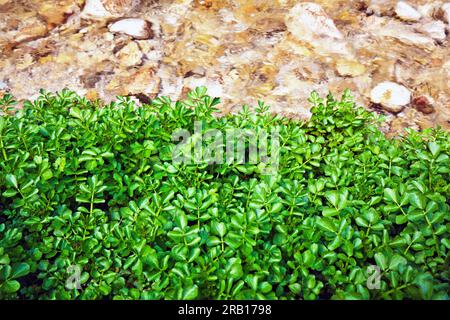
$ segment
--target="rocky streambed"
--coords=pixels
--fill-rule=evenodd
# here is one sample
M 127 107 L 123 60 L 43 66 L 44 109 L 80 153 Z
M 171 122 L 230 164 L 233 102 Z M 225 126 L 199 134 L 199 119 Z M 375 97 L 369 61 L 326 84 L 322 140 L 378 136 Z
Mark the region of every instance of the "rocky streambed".
M 310 2 L 289 1 L 235 0 L 211 1 L 185 0 L 140 1 L 136 0 L 0 0 L 0 94 L 10 92 L 21 100 L 35 98 L 41 87 L 53 92 L 68 87 L 89 98 L 110 101 L 118 95 L 129 95 L 143 102 L 158 95 L 168 95 L 174 99 L 183 98 L 188 91 L 200 85 L 208 86 L 210 95 L 223 97 L 222 109 L 227 112 L 237 111 L 243 104 L 255 105 L 259 98 L 271 105 L 274 111 L 290 116 L 305 118 L 309 116 L 308 96 L 313 89 L 324 95 L 330 91 L 339 95 L 346 87 L 352 90 L 358 103 L 388 116 L 388 124 L 385 130 L 391 134 L 397 134 L 407 127 L 421 129 L 438 125 L 450 130 L 450 51 L 448 43 L 450 3 L 442 1 L 416 0 L 402 1 L 380 0 L 321 0 Z

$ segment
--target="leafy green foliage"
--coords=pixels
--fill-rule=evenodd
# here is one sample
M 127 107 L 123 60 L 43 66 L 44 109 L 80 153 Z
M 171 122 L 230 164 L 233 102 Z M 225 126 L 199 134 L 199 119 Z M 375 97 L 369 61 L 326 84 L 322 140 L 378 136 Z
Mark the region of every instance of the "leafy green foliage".
M 185 101 L 173 102 L 166 97 L 156 99 L 149 105 L 138 107 L 128 98 L 119 97 L 117 102 L 104 106 L 85 100 L 67 89 L 55 95 L 42 91 L 40 97 L 14 114 L 5 113 L 0 119 L 0 297 L 34 299 L 327 299 L 447 299 L 449 254 L 449 134 L 440 129 L 410 132 L 397 140 L 388 140 L 377 128 L 377 117 L 354 104 L 347 91 L 339 102 L 330 95 L 323 101 L 316 92 L 311 95 L 312 119 L 306 122 L 270 115 L 268 107 L 260 103 L 253 113 L 246 106 L 239 114 L 214 117 L 219 100 L 208 97 L 205 88 L 197 88 Z M 176 144 L 170 135 L 178 128 L 194 132 L 194 121 L 202 121 L 202 130 L 238 128 L 258 131 L 278 126 L 280 134 L 279 175 L 265 175 L 259 163 L 173 163 L 170 155 Z M 80 266 L 80 289 L 66 287 L 70 266 Z M 380 269 L 379 289 L 369 289 L 367 269 L 373 265 Z M 0 100 L 2 107 L 13 105 L 13 98 L 9 96 Z

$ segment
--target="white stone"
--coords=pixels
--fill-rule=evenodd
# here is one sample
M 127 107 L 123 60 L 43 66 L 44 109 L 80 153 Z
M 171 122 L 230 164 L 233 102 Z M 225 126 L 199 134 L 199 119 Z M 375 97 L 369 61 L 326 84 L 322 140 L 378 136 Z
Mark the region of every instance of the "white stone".
M 86 0 L 86 2 L 82 12 L 81 13 L 81 18 L 88 19 L 102 19 L 107 18 L 113 16 L 110 12 L 106 10 L 101 0 Z
M 379 84 L 374 88 L 372 90 L 370 96 L 372 102 L 381 105 L 385 109 L 391 112 L 397 113 L 401 111 L 407 105 L 411 102 L 411 92 L 405 87 L 396 83 L 387 81 Z
M 113 41 L 114 39 L 114 35 L 112 33 L 108 32 L 106 32 L 103 36 L 106 41 Z
M 384 20 L 378 18 L 378 21 L 372 24 L 369 28 L 373 34 L 382 37 L 387 37 L 394 38 L 398 40 L 407 45 L 419 47 L 429 51 L 433 51 L 436 47 L 434 40 L 430 37 L 424 34 L 416 32 L 415 27 L 417 26 L 409 25 L 393 20 L 389 21 L 388 23 L 384 23 Z
M 286 24 L 290 32 L 297 38 L 304 41 L 311 41 L 318 37 L 332 38 L 337 39 L 342 39 L 344 38 L 341 32 L 336 27 L 332 19 L 329 18 L 321 6 L 315 3 L 307 2 L 303 3 L 299 3 L 292 8 L 286 18 Z
M 436 40 L 441 41 L 445 40 L 446 36 L 445 29 L 446 29 L 446 25 L 441 21 L 430 21 L 432 22 L 425 23 L 417 27 L 416 30 L 425 34 Z
M 145 20 L 136 18 L 129 18 L 127 19 L 123 19 L 113 23 L 109 27 L 109 31 L 113 33 L 122 33 L 130 36 L 136 39 L 149 39 L 152 35 L 152 31 L 149 22 Z
M 417 8 L 418 12 L 424 17 L 432 18 L 435 12 L 440 8 L 441 4 L 440 2 L 431 2 L 420 5 Z
M 407 3 L 403 1 L 399 1 L 401 2 L 398 2 L 395 8 L 395 12 L 400 19 L 407 21 L 418 21 L 421 19 L 421 15 L 417 10 Z
M 450 2 L 443 4 L 441 8 L 443 12 L 443 17 L 444 21 L 450 24 Z

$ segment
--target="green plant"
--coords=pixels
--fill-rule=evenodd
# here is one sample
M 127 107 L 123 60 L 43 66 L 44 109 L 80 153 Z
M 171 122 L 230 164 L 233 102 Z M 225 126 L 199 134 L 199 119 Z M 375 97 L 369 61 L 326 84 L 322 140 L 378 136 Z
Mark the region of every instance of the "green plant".
M 438 128 L 417 132 L 409 130 L 405 136 L 389 140 L 377 128 L 379 118 L 355 104 L 347 90 L 340 101 L 330 96 L 322 100 L 316 92 L 311 95 L 312 119 L 307 122 L 272 115 L 262 101 L 254 111 L 246 107 L 238 114 L 214 116 L 219 99 L 207 97 L 205 88 L 198 88 L 184 101 L 173 102 L 167 97 L 155 99 L 151 104 L 138 107 L 129 98 L 119 97 L 118 101 L 104 106 L 88 101 L 68 89 L 54 95 L 43 91 L 37 100 L 26 102 L 23 109 L 0 116 L 0 297 L 10 299 L 396 299 L 447 299 L 449 254 L 449 134 Z M 177 143 L 172 140 L 172 133 L 178 129 L 194 132 L 195 121 L 201 123 L 203 133 L 212 128 L 222 131 L 235 128 L 258 132 L 278 127 L 280 141 L 278 174 L 266 175 L 262 163 L 210 162 L 173 163 L 171 155 Z M 379 289 L 369 289 L 367 283 L 371 265 L 380 269 Z M 66 286 L 74 265 L 80 269 L 78 279 L 81 289 Z M 3 97 L 0 105 L 10 105 L 13 97 Z M 245 149 L 250 147 L 250 139 L 243 137 Z M 198 136 L 193 135 L 188 142 L 194 145 Z M 200 149 L 196 159 L 201 159 L 205 149 Z

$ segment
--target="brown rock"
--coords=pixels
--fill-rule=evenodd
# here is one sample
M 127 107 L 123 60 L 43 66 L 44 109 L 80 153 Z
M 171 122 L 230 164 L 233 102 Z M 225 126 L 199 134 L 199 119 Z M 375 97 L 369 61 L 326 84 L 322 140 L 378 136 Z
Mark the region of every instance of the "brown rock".
M 128 67 L 134 66 L 140 64 L 142 60 L 143 56 L 143 54 L 140 49 L 137 43 L 135 42 L 131 42 L 125 46 L 120 50 L 118 51 L 116 55 L 122 65 Z
M 160 83 L 160 79 L 156 77 L 152 68 L 147 67 L 143 67 L 132 72 L 124 72 L 117 75 L 108 83 L 105 89 L 116 95 L 121 95 L 123 96 L 140 94 L 141 93 L 145 94 L 149 96 L 153 96 L 159 92 Z
M 57 3 L 56 5 L 52 2 L 53 3 L 47 2 L 42 2 L 38 10 L 38 14 L 51 26 L 56 26 L 61 24 L 65 22 L 67 18 L 73 11 L 73 6 L 72 1 L 65 1 L 62 3 Z
M 356 77 L 361 75 L 365 73 L 366 69 L 365 66 L 356 61 L 347 60 L 339 59 L 336 66 L 339 75 L 343 76 L 347 76 Z
M 46 25 L 40 21 L 36 19 L 35 23 L 30 23 L 25 26 L 19 30 L 17 34 L 14 38 L 13 41 L 18 43 L 23 42 L 34 40 L 44 36 L 48 33 L 48 29 Z
M 425 114 L 430 114 L 435 112 L 435 109 L 433 105 L 434 104 L 432 98 L 423 95 L 421 96 L 415 97 L 412 101 L 412 105 L 419 111 Z
M 137 6 L 138 5 L 140 1 L 134 0 L 102 0 L 103 6 L 104 4 L 105 9 L 114 15 L 122 15 L 127 13 Z

